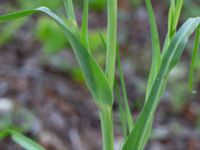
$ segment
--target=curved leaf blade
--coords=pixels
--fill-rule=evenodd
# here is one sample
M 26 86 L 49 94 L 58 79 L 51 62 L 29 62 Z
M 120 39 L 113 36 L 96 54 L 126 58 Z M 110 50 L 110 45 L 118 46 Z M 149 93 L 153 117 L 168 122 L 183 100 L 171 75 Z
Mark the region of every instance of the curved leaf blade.
M 22 147 L 27 150 L 45 150 L 44 148 L 29 138 L 14 130 L 11 130 L 10 129 L 6 130 L 1 131 L 0 135 L 1 134 L 8 135 L 10 135 L 14 141 Z
M 95 60 L 89 53 L 78 38 L 77 38 L 75 34 L 72 33 L 70 29 L 61 18 L 47 8 L 45 7 L 40 7 L 35 9 L 13 13 L 6 15 L 0 16 L 0 22 L 3 22 L 27 16 L 37 12 L 42 12 L 46 14 L 51 17 L 54 21 L 56 21 L 69 41 L 72 47 L 77 59 L 84 76 L 87 85 L 91 93 L 96 104 L 99 106 L 107 105 L 112 106 L 113 102 L 113 93 L 106 76 L 100 67 Z
M 161 66 L 155 81 L 153 84 L 152 89 L 148 98 L 147 102 L 142 110 L 138 119 L 132 131 L 124 145 L 122 149 L 123 150 L 143 150 L 145 145 L 144 141 L 149 130 L 148 130 L 151 125 L 152 118 L 154 114 L 159 103 L 162 92 L 168 77 L 168 75 L 171 70 L 176 64 L 178 62 L 181 55 L 188 41 L 188 40 L 192 33 L 193 33 L 200 23 L 200 17 L 196 17 L 198 18 L 192 18 L 187 20 L 184 24 L 179 30 L 174 37 L 162 60 Z

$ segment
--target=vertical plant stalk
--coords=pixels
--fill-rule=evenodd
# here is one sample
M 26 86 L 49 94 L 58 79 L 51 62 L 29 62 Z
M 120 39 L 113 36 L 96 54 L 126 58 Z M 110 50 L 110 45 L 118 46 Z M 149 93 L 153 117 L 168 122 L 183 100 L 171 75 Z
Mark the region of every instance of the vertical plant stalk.
M 112 89 L 113 89 L 114 82 L 115 70 L 116 54 L 116 50 L 117 32 L 117 0 L 107 0 L 108 10 L 108 20 L 107 41 L 107 48 L 106 65 L 106 74 L 108 78 L 108 80 Z
M 114 150 L 114 142 L 113 125 L 113 121 L 112 108 L 107 106 L 102 106 L 104 107 L 100 108 L 100 115 L 101 125 L 103 140 L 103 150 Z
M 117 31 L 117 0 L 107 0 L 108 16 L 107 35 L 107 45 L 106 64 L 106 68 L 105 73 L 108 79 L 108 81 L 112 91 L 113 91 L 114 82 L 115 76 L 115 69 L 116 55 L 116 51 Z M 106 150 L 114 150 L 114 136 L 113 125 L 112 110 L 112 106 L 104 106 L 100 108 L 100 116 L 101 124 L 103 139 L 103 149 Z

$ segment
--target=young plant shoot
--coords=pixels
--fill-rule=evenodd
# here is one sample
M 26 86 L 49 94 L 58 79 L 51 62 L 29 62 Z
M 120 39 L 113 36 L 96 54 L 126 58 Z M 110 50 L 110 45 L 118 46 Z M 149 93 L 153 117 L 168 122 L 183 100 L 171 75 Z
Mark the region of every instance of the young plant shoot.
M 101 123 L 103 150 L 114 150 L 113 108 L 114 96 L 114 92 L 116 92 L 116 98 L 119 106 L 120 112 L 123 135 L 124 139 L 120 150 L 143 150 L 150 137 L 151 133 L 154 116 L 162 95 L 164 93 L 170 71 L 176 66 L 179 61 L 190 36 L 196 31 L 196 34 L 189 78 L 189 88 L 192 89 L 193 75 L 199 47 L 200 37 L 200 17 L 192 18 L 188 19 L 178 30 L 177 27 L 184 0 L 171 0 L 170 5 L 168 19 L 168 30 L 163 48 L 161 50 L 161 45 L 151 0 L 146 0 L 146 6 L 149 19 L 152 45 L 152 63 L 147 84 L 145 103 L 137 119 L 133 120 L 129 106 L 120 58 L 119 51 L 117 47 L 117 0 L 107 0 L 107 37 L 105 41 L 100 34 L 101 38 L 106 50 L 106 68 L 103 70 L 92 55 L 89 45 L 90 45 L 88 38 L 89 32 L 88 28 L 89 0 L 83 0 L 83 14 L 81 27 L 78 25 L 74 9 L 74 5 L 72 0 L 63 0 L 67 16 L 67 21 L 65 21 L 46 7 L 41 7 L 29 10 L 16 12 L 0 16 L 0 23 L 2 23 L 31 15 L 35 13 L 44 13 L 54 20 L 62 30 L 67 39 L 71 45 L 74 53 L 81 69 L 87 86 L 91 94 L 93 99 L 99 110 L 99 116 Z M 15 141 L 27 150 L 41 150 L 45 149 L 33 142 L 16 131 L 6 129 L 6 130 L 0 132 L 0 137 L 6 137 L 3 135 L 11 135 Z M 120 89 L 116 79 L 115 70 L 115 66 L 119 72 L 119 76 L 121 88 Z

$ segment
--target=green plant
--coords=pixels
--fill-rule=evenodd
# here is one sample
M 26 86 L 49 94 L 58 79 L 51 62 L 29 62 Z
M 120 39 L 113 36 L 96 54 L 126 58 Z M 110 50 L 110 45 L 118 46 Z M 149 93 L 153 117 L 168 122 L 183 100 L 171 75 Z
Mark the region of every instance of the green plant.
M 137 119 L 133 121 L 128 103 L 128 100 L 120 60 L 119 52 L 117 48 L 117 0 L 107 0 L 108 12 L 108 17 L 107 38 L 106 43 L 101 33 L 100 36 L 106 49 L 106 66 L 105 71 L 101 69 L 93 56 L 91 55 L 88 38 L 88 14 L 89 6 L 88 8 L 89 0 L 84 0 L 84 8 L 82 26 L 81 30 L 79 30 L 74 11 L 72 0 L 64 0 L 64 2 L 68 18 L 67 22 L 62 19 L 45 7 L 36 8 L 31 10 L 23 11 L 6 15 L 0 17 L 0 22 L 4 22 L 10 20 L 27 16 L 37 12 L 41 12 L 45 13 L 56 21 L 67 38 L 73 49 L 82 71 L 84 78 L 93 98 L 94 101 L 98 107 L 101 122 L 103 139 L 103 150 L 114 150 L 114 141 L 112 112 L 112 108 L 114 99 L 114 86 L 116 91 L 117 97 L 119 104 L 120 112 L 124 138 L 122 150 L 143 150 L 150 136 L 154 115 L 166 86 L 169 73 L 179 61 L 185 47 L 189 38 L 196 29 L 197 32 L 195 41 L 190 73 L 190 87 L 192 87 L 192 72 L 194 71 L 198 46 L 199 48 L 200 17 L 192 18 L 188 19 L 177 32 L 178 21 L 180 16 L 183 0 L 171 0 L 168 22 L 168 31 L 163 48 L 162 53 L 153 9 L 150 0 L 146 0 L 146 4 L 149 17 L 152 43 L 152 63 L 147 86 L 145 103 Z M 122 88 L 122 96 L 121 96 L 115 76 L 115 62 L 117 59 L 117 66 L 120 76 L 120 81 Z M 17 141 L 19 144 L 23 145 Z
M 10 135 L 13 140 L 24 148 L 28 150 L 45 150 L 45 149 L 36 143 L 32 140 L 26 137 L 17 131 L 12 129 L 6 129 L 0 132 L 0 139 L 1 139 L 9 135 Z

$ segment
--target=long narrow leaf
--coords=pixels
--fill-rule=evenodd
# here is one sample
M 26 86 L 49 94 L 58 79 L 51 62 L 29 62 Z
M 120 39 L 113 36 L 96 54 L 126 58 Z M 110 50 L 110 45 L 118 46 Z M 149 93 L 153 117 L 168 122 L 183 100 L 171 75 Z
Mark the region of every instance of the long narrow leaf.
M 117 67 L 119 72 L 120 78 L 120 82 L 121 84 L 123 97 L 124 101 L 126 116 L 127 123 L 129 132 L 130 133 L 134 125 L 134 123 L 132 117 L 132 116 L 129 105 L 128 100 L 126 89 L 125 81 L 124 80 L 124 76 L 121 64 L 120 53 L 119 55 L 119 50 L 117 47 Z
M 161 59 L 160 44 L 158 32 L 157 28 L 156 21 L 153 10 L 151 3 L 151 1 L 150 0 L 146 0 L 147 11 L 148 11 L 150 25 L 152 41 L 152 63 L 149 77 L 147 87 L 146 96 L 146 100 L 152 87 L 152 85 L 155 79 L 159 69 L 161 63 Z
M 89 52 L 90 52 L 89 47 L 88 32 L 88 20 L 89 6 L 89 0 L 84 0 L 83 5 L 84 5 L 83 8 L 83 13 L 82 22 L 81 33 L 81 37 L 83 45 L 86 47 Z
M 200 43 L 200 26 L 199 26 L 196 33 L 194 47 L 192 57 L 190 68 L 189 75 L 189 84 L 188 82 L 189 90 L 192 91 L 193 89 L 193 76 L 196 64 L 196 63 L 198 56 L 198 51 Z
M 27 150 L 45 150 L 44 148 L 32 140 L 27 137 L 26 137 L 20 133 L 16 131 L 12 130 L 3 130 L 5 131 L 1 131 L 0 134 L 2 133 L 5 134 L 10 135 L 14 141 L 22 147 Z
M 124 109 L 121 95 L 119 89 L 118 84 L 116 78 L 115 80 L 115 84 L 114 85 L 116 94 L 116 98 L 119 106 L 120 117 L 123 134 L 125 140 L 127 136 L 127 127 L 126 118 L 126 114 Z
M 182 8 L 183 4 L 183 0 L 171 0 L 169 12 L 168 19 L 168 31 L 165 41 L 164 45 L 163 50 L 162 56 L 164 56 L 167 49 L 172 39 L 176 32 L 178 23 L 180 16 L 180 15 Z
M 175 33 L 177 28 L 177 27 L 181 12 L 184 0 L 176 0 L 175 4 L 176 6 L 175 15 L 174 20 L 174 24 L 173 29 Z
M 168 77 L 168 75 L 172 68 L 176 65 L 179 60 L 182 53 L 186 44 L 188 41 L 188 39 L 198 26 L 200 23 L 200 18 L 198 17 L 196 18 L 188 19 L 173 38 L 171 43 L 166 53 L 163 58 L 159 72 L 154 83 L 151 91 L 146 104 L 145 105 L 132 131 L 124 145 L 122 150 L 143 150 L 144 148 L 144 142 L 146 135 L 148 132 L 149 126 L 151 126 L 152 118 L 155 112 L 160 100 L 160 96 L 163 91 L 163 88 Z
M 43 12 L 49 16 L 56 21 L 61 28 L 71 44 L 77 59 L 81 68 L 87 85 L 97 105 L 101 107 L 101 106 L 106 105 L 112 106 L 113 102 L 113 96 L 111 88 L 104 73 L 95 60 L 88 52 L 79 39 L 71 32 L 69 27 L 65 24 L 63 20 L 56 15 L 55 13 L 51 12 L 48 8 L 44 7 L 41 7 L 36 9 L 14 13 L 2 16 L 0 16 L 0 22 L 3 22 L 26 16 L 37 12 Z
M 147 102 L 147 98 L 148 98 L 150 92 L 156 77 L 160 66 L 161 64 L 161 56 L 160 43 L 158 31 L 155 17 L 151 2 L 151 0 L 146 0 L 146 5 L 148 13 L 150 26 L 151 33 L 152 51 L 152 62 L 149 76 L 147 86 L 146 94 L 145 99 L 145 103 Z M 148 129 L 145 139 L 143 141 L 144 145 L 145 144 L 149 137 L 151 133 L 151 126 L 149 126 Z M 153 119 L 153 118 L 152 116 L 151 123 L 152 125 Z

